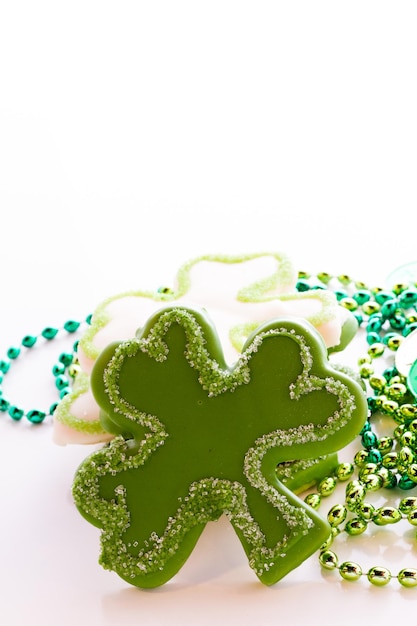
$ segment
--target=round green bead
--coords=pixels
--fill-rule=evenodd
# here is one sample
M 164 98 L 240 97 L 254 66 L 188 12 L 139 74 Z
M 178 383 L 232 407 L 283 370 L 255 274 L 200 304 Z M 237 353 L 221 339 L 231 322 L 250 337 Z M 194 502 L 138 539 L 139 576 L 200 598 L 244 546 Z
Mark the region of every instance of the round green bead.
M 64 327 L 65 330 L 70 333 L 73 333 L 77 331 L 81 323 L 73 320 L 67 320 L 69 321 L 65 322 Z
M 394 440 L 390 437 L 388 436 L 384 436 L 379 439 L 378 444 L 378 448 L 382 454 L 386 454 L 392 450 L 394 444 Z
M 343 298 L 340 302 L 340 305 L 352 312 L 356 310 L 358 308 L 358 304 L 355 299 L 349 297 L 345 297 L 347 298 Z
M 344 529 L 347 534 L 351 536 L 356 536 L 362 534 L 366 530 L 368 525 L 364 519 L 358 518 L 353 518 L 347 522 Z
M 7 357 L 12 360 L 13 360 L 17 359 L 20 354 L 20 349 L 15 347 L 12 347 L 7 350 Z
M 370 301 L 363 304 L 362 307 L 363 312 L 367 315 L 370 316 L 374 314 L 379 312 L 380 308 L 379 304 L 373 301 Z
M 26 416 L 29 421 L 34 424 L 38 424 L 42 422 L 45 419 L 46 415 L 44 412 L 37 410 L 30 410 L 27 414 Z
M 385 348 L 384 344 L 378 341 L 371 344 L 368 350 L 368 354 L 373 358 L 376 358 L 382 356 L 384 352 Z
M 392 577 L 390 572 L 386 567 L 375 566 L 370 569 L 367 574 L 368 581 L 372 584 L 376 586 L 383 586 L 389 583 Z
M 337 485 L 337 482 L 335 478 L 331 476 L 330 476 L 321 480 L 318 485 L 318 491 L 321 495 L 326 496 L 327 496 L 331 495 L 334 491 Z
M 359 516 L 366 522 L 372 521 L 375 514 L 375 507 L 371 504 L 367 502 L 363 502 L 357 507 L 356 511 Z
M 46 327 L 46 328 L 42 330 L 41 334 L 45 339 L 50 340 L 54 339 L 59 331 L 58 329 L 51 327 Z
M 20 420 L 23 416 L 24 414 L 24 410 L 15 406 L 10 406 L 8 410 L 10 417 L 16 421 Z
M 321 503 L 321 498 L 320 494 L 316 493 L 312 493 L 307 495 L 304 499 L 305 503 L 309 505 L 311 507 L 316 510 L 318 509 Z
M 368 474 L 368 475 L 364 477 L 362 481 L 364 486 L 366 490 L 367 491 L 371 492 L 379 490 L 382 486 L 383 481 L 382 477 L 377 474 Z
M 27 335 L 23 337 L 22 342 L 21 342 L 24 347 L 29 348 L 30 348 L 34 346 L 37 340 L 37 337 L 32 335 Z
M 342 563 L 339 568 L 339 572 L 341 576 L 344 580 L 351 581 L 355 581 L 359 579 L 362 574 L 362 570 L 359 564 L 352 561 L 347 561 Z
M 342 524 L 345 520 L 347 516 L 347 511 L 346 507 L 340 504 L 335 504 L 329 511 L 327 515 L 327 519 L 329 523 L 332 527 L 336 527 Z
M 360 377 L 364 379 L 367 379 L 374 374 L 374 369 L 370 364 L 366 363 L 364 363 L 364 364 L 360 366 L 359 373 Z
M 0 412 L 7 412 L 10 406 L 10 402 L 5 399 L 5 398 L 0 396 Z
M 9 371 L 10 367 L 10 361 L 2 360 L 0 360 L 0 371 L 4 373 L 5 374 Z
M 336 470 L 336 476 L 339 481 L 345 481 L 350 479 L 354 472 L 354 465 L 350 463 L 346 462 L 339 464 Z
M 414 509 L 417 509 L 417 497 L 413 496 L 408 496 L 410 497 L 403 498 L 400 502 L 399 506 L 399 510 L 404 514 L 408 514 L 410 512 Z
M 73 360 L 73 354 L 71 353 L 64 352 L 59 355 L 58 360 L 61 363 L 66 367 L 67 367 L 72 364 Z
M 59 391 L 63 390 L 69 386 L 69 381 L 67 377 L 63 375 L 57 375 L 55 379 L 55 385 Z
M 397 523 L 402 519 L 402 515 L 400 511 L 393 507 L 388 506 L 384 506 L 376 510 L 373 520 L 374 523 L 379 526 Z
M 338 566 L 338 560 L 337 556 L 334 552 L 330 550 L 326 550 L 319 554 L 319 562 L 325 569 L 332 570 L 336 569 Z
M 58 363 L 54 365 L 52 369 L 52 372 L 55 377 L 60 376 L 65 374 L 65 369 L 66 371 L 65 365 L 62 363 Z
M 403 568 L 399 573 L 397 577 L 400 584 L 407 588 L 417 587 L 417 569 L 413 568 Z

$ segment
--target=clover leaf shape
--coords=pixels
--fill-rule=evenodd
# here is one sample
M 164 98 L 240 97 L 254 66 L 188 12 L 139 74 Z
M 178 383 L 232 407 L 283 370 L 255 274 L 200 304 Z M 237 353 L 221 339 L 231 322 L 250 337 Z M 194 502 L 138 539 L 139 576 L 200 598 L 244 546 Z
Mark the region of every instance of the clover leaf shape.
M 271 318 L 290 315 L 306 318 L 321 332 L 328 347 L 342 346 L 346 344 L 347 311 L 339 306 L 333 293 L 325 290 L 317 290 L 298 293 L 296 289 L 297 274 L 288 256 L 282 253 L 256 253 L 239 256 L 219 255 L 203 255 L 185 263 L 178 272 L 175 287 L 150 291 L 138 290 L 112 296 L 100 304 L 94 313 L 91 326 L 80 339 L 79 356 L 82 371 L 76 380 L 72 392 L 61 401 L 54 415 L 54 441 L 59 444 L 76 443 L 94 443 L 110 440 L 114 435 L 105 431 L 100 420 L 99 409 L 90 391 L 89 376 L 95 361 L 103 348 L 112 341 L 132 338 L 151 314 L 167 303 L 203 307 L 209 310 L 221 339 L 226 357 L 231 363 L 237 358 L 247 337 L 262 323 Z M 348 331 L 347 342 L 351 338 Z
M 240 357 L 232 367 L 227 365 L 216 330 L 206 312 L 184 307 L 164 308 L 150 318 L 136 339 L 111 344 L 100 355 L 92 373 L 92 389 L 102 410 L 123 434 L 86 459 L 77 471 L 73 486 L 74 502 L 87 520 L 101 528 L 101 564 L 137 587 L 153 587 L 163 584 L 175 575 L 189 556 L 206 524 L 225 514 L 233 526 L 247 555 L 250 567 L 264 584 L 274 584 L 313 553 L 329 535 L 329 525 L 277 479 L 276 464 L 295 458 L 308 458 L 337 451 L 354 438 L 364 423 L 367 413 L 366 399 L 358 383 L 330 366 L 323 341 L 314 328 L 305 320 L 277 319 L 260 326 L 246 343 Z

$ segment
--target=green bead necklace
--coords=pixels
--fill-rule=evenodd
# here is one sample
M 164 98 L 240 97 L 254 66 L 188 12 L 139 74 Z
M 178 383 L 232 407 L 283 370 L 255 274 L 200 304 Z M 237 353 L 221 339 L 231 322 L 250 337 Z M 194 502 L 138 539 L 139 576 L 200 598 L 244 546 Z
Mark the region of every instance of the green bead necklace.
M 25 335 L 21 341 L 19 347 L 13 346 L 8 349 L 5 358 L 0 361 L 0 412 L 8 414 L 13 420 L 18 421 L 24 417 L 33 424 L 41 424 L 47 416 L 52 416 L 60 400 L 71 391 L 71 379 L 75 378 L 79 371 L 77 356 L 78 340 L 74 343 L 71 352 L 62 352 L 58 358 L 52 369 L 59 400 L 52 403 L 47 410 L 31 409 L 26 411 L 18 405 L 12 403 L 4 396 L 2 386 L 5 377 L 18 358 L 26 351 L 33 349 L 40 341 L 49 342 L 56 338 L 60 332 L 64 331 L 71 335 L 80 329 L 81 322 L 69 320 L 64 323 L 62 328 L 46 327 L 37 335 Z M 85 320 L 88 325 L 91 321 L 91 314 Z
M 319 288 L 330 288 L 330 283 L 336 279 L 337 285 L 333 289 L 340 305 L 345 307 L 354 314 L 360 327 L 365 328 L 367 351 L 358 361 L 359 375 L 367 391 L 369 418 L 360 434 L 361 447 L 355 455 L 352 463 L 342 463 L 336 469 L 334 474 L 321 480 L 316 491 L 307 495 L 304 501 L 317 510 L 322 500 L 334 492 L 338 483 L 347 481 L 344 503 L 332 506 L 326 515 L 332 530 L 327 542 L 321 547 L 318 558 L 322 567 L 328 570 L 337 570 L 344 581 L 356 581 L 365 576 L 372 585 L 383 586 L 396 578 L 402 587 L 417 587 L 417 568 L 403 568 L 394 576 L 386 566 L 374 566 L 365 571 L 354 561 L 340 562 L 332 547 L 336 538 L 343 532 L 352 537 L 360 535 L 365 532 L 371 523 L 377 526 L 385 526 L 397 523 L 405 519 L 413 526 L 417 526 L 417 497 L 411 496 L 402 498 L 398 507 L 388 506 L 375 507 L 365 499 L 368 493 L 389 489 L 410 490 L 417 486 L 417 407 L 415 398 L 407 386 L 407 379 L 392 365 L 377 374 L 376 366 L 381 357 L 395 354 L 405 337 L 417 329 L 417 290 L 415 284 L 397 283 L 390 291 L 379 288 L 370 289 L 363 283 L 354 282 L 346 275 L 333 277 L 328 274 L 320 274 L 314 279 L 305 273 L 300 273 L 298 288 L 302 291 Z M 374 430 L 372 422 L 376 415 L 389 418 L 394 424 L 390 436 L 378 437 Z

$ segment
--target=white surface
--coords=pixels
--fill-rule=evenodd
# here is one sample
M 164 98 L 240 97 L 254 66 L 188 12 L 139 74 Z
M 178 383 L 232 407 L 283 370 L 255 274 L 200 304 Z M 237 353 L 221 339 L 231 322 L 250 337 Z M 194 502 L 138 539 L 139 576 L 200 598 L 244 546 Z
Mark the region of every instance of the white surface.
M 345 273 L 376 283 L 399 265 L 415 260 L 417 135 L 416 32 L 417 9 L 414 2 L 125 2 L 5 2 L 0 5 L 0 73 L 1 353 L 25 334 L 89 313 L 103 297 L 132 288 L 154 288 L 170 282 L 180 263 L 201 253 L 285 250 L 300 269 Z M 49 425 L 34 428 L 0 418 L 0 622 L 6 626 L 36 625 L 227 624 L 327 623 L 335 620 L 341 626 L 369 614 L 386 624 L 408 616 L 417 599 L 417 591 L 400 589 L 395 581 L 384 590 L 341 582 L 337 575 L 323 575 L 313 557 L 274 588 L 263 588 L 254 578 L 231 530 L 222 522 L 207 529 L 189 562 L 173 582 L 155 591 L 134 590 L 98 565 L 98 532 L 77 514 L 69 492 L 75 468 L 89 451 L 82 447 L 58 448 L 51 443 Z M 16 363 L 7 380 L 9 394 L 30 406 L 49 404 L 53 397 L 47 360 L 55 361 L 59 343 Z M 415 542 L 403 549 L 387 543 L 364 544 L 361 563 L 371 554 L 371 565 L 383 560 L 394 569 L 417 563 Z

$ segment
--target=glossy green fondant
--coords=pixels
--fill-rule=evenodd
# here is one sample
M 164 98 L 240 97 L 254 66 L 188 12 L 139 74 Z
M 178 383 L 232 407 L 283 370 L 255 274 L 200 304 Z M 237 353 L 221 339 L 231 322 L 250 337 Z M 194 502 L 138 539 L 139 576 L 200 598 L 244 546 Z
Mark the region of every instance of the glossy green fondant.
M 366 399 L 360 386 L 348 376 L 334 370 L 327 361 L 327 352 L 320 336 L 309 323 L 299 320 L 275 320 L 260 327 L 247 341 L 240 357 L 233 367 L 227 367 L 214 329 L 204 311 L 175 307 L 161 310 L 149 320 L 137 338 L 108 346 L 97 360 L 91 378 L 92 391 L 106 418 L 106 425 L 123 434 L 85 460 L 77 471 L 73 487 L 74 499 L 79 510 L 90 522 L 101 528 L 101 563 L 135 586 L 153 587 L 163 584 L 176 574 L 190 554 L 206 524 L 225 514 L 233 525 L 256 575 L 265 584 L 275 583 L 317 550 L 330 533 L 329 525 L 310 507 L 302 501 L 277 478 L 277 465 L 296 459 L 310 459 L 332 454 L 352 440 L 362 427 L 367 415 Z

